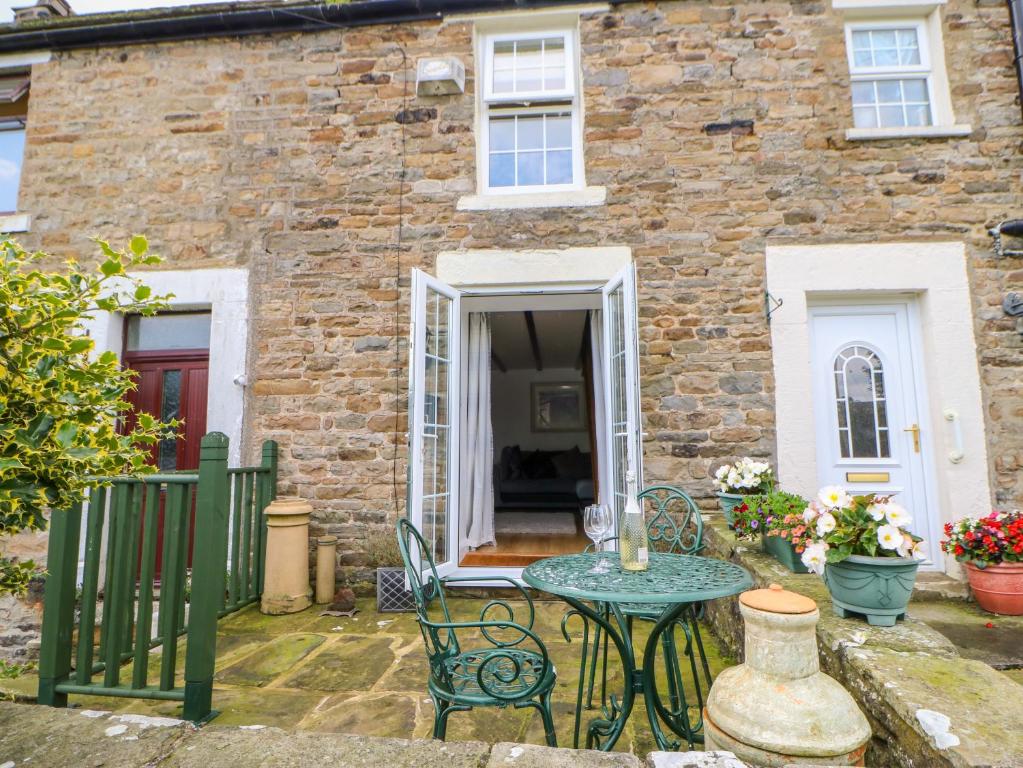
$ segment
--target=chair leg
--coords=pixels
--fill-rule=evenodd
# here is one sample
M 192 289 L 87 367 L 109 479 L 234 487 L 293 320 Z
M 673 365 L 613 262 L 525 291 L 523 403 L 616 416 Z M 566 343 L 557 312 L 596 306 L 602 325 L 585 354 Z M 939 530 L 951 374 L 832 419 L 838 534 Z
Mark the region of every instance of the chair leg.
M 553 747 L 557 747 L 557 739 L 551 707 L 551 690 L 541 695 L 538 708 L 543 722 L 545 734 L 545 739 L 548 746 Z
M 677 653 L 675 648 L 674 635 L 674 626 L 670 626 L 661 637 L 665 665 L 671 711 L 677 714 L 680 710 L 680 701 L 679 690 L 681 684 Z
M 451 703 L 430 694 L 434 705 L 435 712 L 433 734 L 433 738 L 439 740 L 444 741 L 446 737 L 446 732 L 447 720 L 452 711 Z

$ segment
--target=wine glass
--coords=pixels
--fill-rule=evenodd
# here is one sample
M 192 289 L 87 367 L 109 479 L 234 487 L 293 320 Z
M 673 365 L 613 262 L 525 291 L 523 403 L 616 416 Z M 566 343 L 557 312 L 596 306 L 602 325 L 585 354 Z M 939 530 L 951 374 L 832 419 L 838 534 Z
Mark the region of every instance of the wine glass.
M 584 530 L 589 538 L 593 541 L 595 551 L 602 551 L 602 545 L 607 534 L 611 532 L 613 525 L 610 509 L 607 505 L 594 504 L 585 507 L 583 516 Z M 591 574 L 605 574 L 609 569 L 602 554 L 600 560 L 587 572 Z

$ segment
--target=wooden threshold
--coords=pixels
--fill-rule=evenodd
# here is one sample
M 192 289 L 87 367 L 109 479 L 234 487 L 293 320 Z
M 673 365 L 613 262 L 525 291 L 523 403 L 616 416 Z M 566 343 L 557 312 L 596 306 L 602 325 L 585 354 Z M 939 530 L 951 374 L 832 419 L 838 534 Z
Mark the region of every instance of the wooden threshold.
M 491 566 L 524 567 L 538 560 L 556 555 L 581 552 L 591 541 L 578 529 L 575 534 L 552 535 L 548 534 L 498 534 L 496 545 L 483 547 L 467 553 L 458 564 L 462 567 L 482 567 Z

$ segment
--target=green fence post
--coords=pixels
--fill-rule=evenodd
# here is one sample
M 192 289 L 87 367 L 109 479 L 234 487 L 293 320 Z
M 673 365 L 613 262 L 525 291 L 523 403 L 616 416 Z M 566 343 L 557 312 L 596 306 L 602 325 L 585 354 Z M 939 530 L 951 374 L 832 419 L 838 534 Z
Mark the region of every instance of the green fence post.
M 217 619 L 223 599 L 227 563 L 225 559 L 229 500 L 228 473 L 228 437 L 222 433 L 212 432 L 202 438 L 198 475 L 192 577 L 185 666 L 184 719 L 195 721 L 207 719 L 211 714 L 213 676 L 215 667 Z
M 263 590 L 263 584 L 265 569 L 266 543 L 266 522 L 264 512 L 265 508 L 276 498 L 277 492 L 278 460 L 278 443 L 273 440 L 267 440 L 263 442 L 261 467 L 267 471 L 259 477 L 262 491 L 258 496 L 258 507 L 255 511 L 256 519 L 256 528 L 258 532 L 257 571 L 255 582 L 256 596 L 261 597 Z
M 51 516 L 47 560 L 48 574 L 45 585 L 43 621 L 39 663 L 38 703 L 51 706 L 67 706 L 67 695 L 56 691 L 57 684 L 66 680 L 70 676 L 79 541 L 82 506 L 81 501 L 70 510 L 53 512 Z

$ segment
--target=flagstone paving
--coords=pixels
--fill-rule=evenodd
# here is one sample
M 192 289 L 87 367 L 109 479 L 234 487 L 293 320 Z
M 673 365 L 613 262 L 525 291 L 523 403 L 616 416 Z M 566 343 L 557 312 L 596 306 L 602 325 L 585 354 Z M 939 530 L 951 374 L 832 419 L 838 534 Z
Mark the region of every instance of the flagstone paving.
M 213 707 L 221 712 L 214 722 L 223 725 L 259 725 L 377 736 L 430 738 L 434 711 L 426 692 L 428 665 L 418 627 L 412 614 L 383 614 L 367 609 L 368 600 L 361 601 L 362 611 L 353 618 L 322 617 L 318 606 L 287 616 L 262 616 L 254 605 L 220 621 Z M 566 641 L 561 632 L 564 603 L 538 601 L 535 629 L 547 645 L 559 676 L 553 703 L 560 746 L 571 746 L 579 666 L 581 621 L 573 619 L 569 626 L 573 642 Z M 542 724 L 534 710 L 486 709 L 451 715 L 447 739 L 544 744 Z M 72 696 L 73 706 L 178 717 L 181 709 L 176 703 Z M 655 748 L 641 700 L 616 748 L 642 755 Z M 455 599 L 450 602 L 455 621 L 476 619 L 485 604 L 483 600 Z M 730 664 L 708 628 L 702 632 L 713 675 Z M 612 659 L 610 691 L 620 691 L 623 677 Z M 650 627 L 644 622 L 635 623 L 636 644 L 640 649 Z M 478 633 L 468 631 L 463 646 L 485 645 Z M 150 657 L 150 676 L 158 674 L 159 650 Z M 28 693 L 35 681 L 28 676 L 16 685 Z M 183 668 L 183 649 L 177 667 L 179 678 Z M 584 712 L 584 721 L 596 712 Z M 526 604 L 511 604 L 520 611 Z

